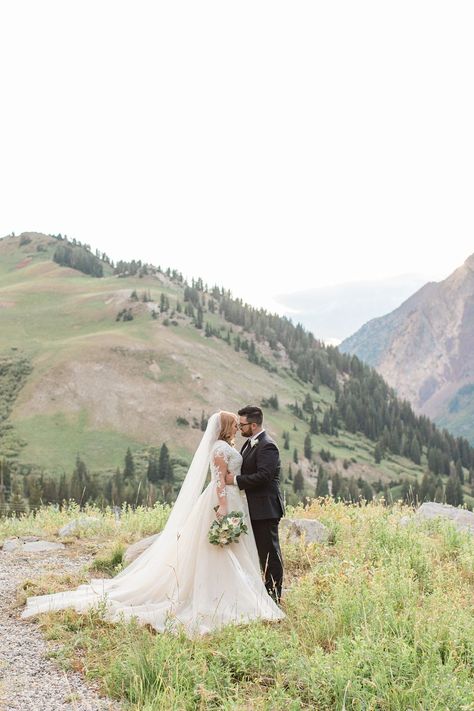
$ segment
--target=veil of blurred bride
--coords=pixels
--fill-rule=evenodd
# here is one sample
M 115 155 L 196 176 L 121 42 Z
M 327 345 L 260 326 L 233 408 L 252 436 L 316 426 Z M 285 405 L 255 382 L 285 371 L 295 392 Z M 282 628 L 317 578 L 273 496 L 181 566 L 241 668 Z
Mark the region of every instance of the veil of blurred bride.
M 234 413 L 222 411 L 212 415 L 194 456 L 166 525 L 154 543 L 113 579 L 93 579 L 75 590 L 28 598 L 22 618 L 71 607 L 80 613 L 100 604 L 106 619 L 116 621 L 136 618 L 140 624 L 150 625 L 157 631 L 184 631 L 190 637 L 206 634 L 225 625 L 248 623 L 255 620 L 281 620 L 285 615 L 269 595 L 262 580 L 257 550 L 251 526 L 245 493 L 234 486 L 225 486 L 225 473 L 239 474 L 243 456 L 232 446 L 238 420 Z M 217 515 L 221 516 L 232 511 L 242 511 L 249 532 L 241 535 L 238 541 L 222 547 L 209 543 L 208 532 Z M 211 475 L 208 485 L 203 490 L 210 467 Z

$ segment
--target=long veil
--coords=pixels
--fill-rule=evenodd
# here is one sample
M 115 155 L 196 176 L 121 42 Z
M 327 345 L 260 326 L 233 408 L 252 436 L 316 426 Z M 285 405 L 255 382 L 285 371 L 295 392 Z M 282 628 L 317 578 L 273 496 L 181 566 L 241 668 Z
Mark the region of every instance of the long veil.
M 216 412 L 210 417 L 205 431 L 196 451 L 166 525 L 157 540 L 128 566 L 112 579 L 92 579 L 89 584 L 81 585 L 76 590 L 29 598 L 22 617 L 26 617 L 47 610 L 64 608 L 70 605 L 83 609 L 106 593 L 112 600 L 126 602 L 133 605 L 144 601 L 156 584 L 157 578 L 164 577 L 168 571 L 171 560 L 175 557 L 177 544 L 180 536 L 180 530 L 187 520 L 202 491 L 207 475 L 212 447 L 218 438 L 221 426 L 220 413 Z
M 148 562 L 151 558 L 155 559 L 165 547 L 175 543 L 180 528 L 187 520 L 203 488 L 207 476 L 211 450 L 218 438 L 221 428 L 220 411 L 210 417 L 204 434 L 193 457 L 192 461 L 166 524 L 158 539 L 113 580 L 118 581 L 133 572 L 135 576 Z

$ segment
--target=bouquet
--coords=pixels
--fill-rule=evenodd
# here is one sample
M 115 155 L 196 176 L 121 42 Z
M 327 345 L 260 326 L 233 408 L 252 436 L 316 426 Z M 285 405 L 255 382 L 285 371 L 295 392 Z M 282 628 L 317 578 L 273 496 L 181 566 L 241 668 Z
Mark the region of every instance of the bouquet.
M 244 522 L 244 512 L 232 511 L 219 519 L 212 522 L 208 534 L 208 538 L 210 543 L 215 545 L 224 546 L 234 542 L 238 542 L 238 539 L 242 533 L 248 533 L 247 525 Z M 213 509 L 217 512 L 218 506 Z

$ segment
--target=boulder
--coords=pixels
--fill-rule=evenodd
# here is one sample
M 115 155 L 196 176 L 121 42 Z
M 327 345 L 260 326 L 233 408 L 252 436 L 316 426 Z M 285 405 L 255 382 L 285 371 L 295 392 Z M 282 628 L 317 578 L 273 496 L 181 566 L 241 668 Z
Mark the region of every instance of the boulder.
M 144 551 L 151 545 L 153 544 L 160 534 L 158 533 L 145 538 L 140 540 L 135 543 L 130 545 L 126 550 L 123 557 L 123 561 L 124 565 L 128 565 L 133 561 Z
M 415 519 L 420 520 L 427 520 L 441 517 L 452 521 L 456 528 L 461 531 L 466 531 L 474 535 L 474 513 L 465 509 L 459 508 L 446 504 L 431 502 L 424 502 L 417 510 L 415 514 Z
M 306 543 L 323 543 L 328 541 L 329 535 L 329 529 L 316 519 L 295 519 L 283 518 L 280 523 L 280 533 L 282 541 L 294 543 L 302 540 Z
M 18 538 L 11 538 L 13 539 L 8 539 L 4 541 L 2 548 L 3 552 L 10 552 L 22 547 L 23 545 L 22 541 Z
M 8 539 L 4 543 L 2 549 L 5 552 L 19 551 L 22 552 L 41 552 L 61 549 L 65 548 L 65 544 L 41 540 L 33 536 L 24 536 L 26 537 Z M 33 540 L 27 540 L 25 543 L 24 539 L 35 539 Z
M 63 543 L 47 541 L 38 540 L 24 543 L 22 547 L 22 552 L 42 552 L 46 551 L 63 549 L 66 547 Z
M 86 529 L 91 527 L 100 525 L 101 521 L 99 517 L 90 517 L 84 516 L 73 520 L 58 530 L 58 535 L 62 537 L 66 537 L 76 535 L 82 530 Z

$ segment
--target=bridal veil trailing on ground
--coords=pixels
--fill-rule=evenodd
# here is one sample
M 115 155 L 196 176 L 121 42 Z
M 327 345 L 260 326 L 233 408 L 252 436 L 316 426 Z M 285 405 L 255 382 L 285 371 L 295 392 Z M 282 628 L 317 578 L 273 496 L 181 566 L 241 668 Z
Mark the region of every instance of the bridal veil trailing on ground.
M 22 614 L 23 618 L 41 613 L 73 607 L 79 613 L 99 605 L 106 619 L 116 621 L 134 618 L 141 624 L 148 624 L 158 631 L 178 631 L 182 629 L 191 637 L 210 632 L 228 624 L 239 624 L 261 619 L 280 620 L 285 615 L 269 596 L 262 581 L 256 546 L 250 523 L 246 496 L 235 486 L 226 487 L 229 510 L 242 510 L 248 524 L 249 533 L 241 536 L 239 542 L 223 547 L 210 544 L 208 538 L 209 527 L 215 518 L 214 506 L 218 504 L 215 473 L 212 464 L 213 453 L 218 451 L 226 460 L 230 472 L 239 473 L 242 457 L 233 447 L 218 438 L 221 428 L 220 413 L 215 413 L 210 417 L 206 430 L 198 447 L 165 527 L 157 540 L 132 563 L 112 579 L 93 579 L 75 590 L 29 598 Z M 202 492 L 211 464 L 211 481 Z

